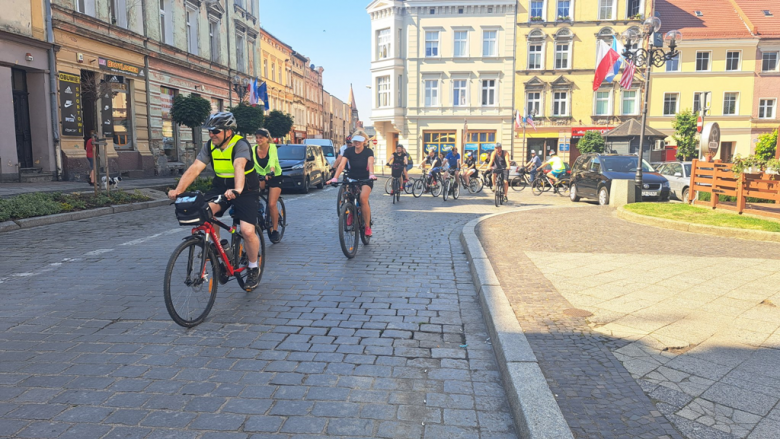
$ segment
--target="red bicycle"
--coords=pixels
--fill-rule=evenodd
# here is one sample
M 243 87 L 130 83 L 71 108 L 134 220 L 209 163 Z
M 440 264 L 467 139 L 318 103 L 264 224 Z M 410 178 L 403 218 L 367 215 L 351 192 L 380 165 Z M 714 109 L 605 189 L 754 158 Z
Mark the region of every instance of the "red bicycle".
M 243 290 L 248 272 L 248 259 L 240 230 L 240 221 L 234 218 L 231 227 L 213 217 L 207 201 L 200 192 L 179 194 L 176 201 L 176 212 L 180 225 L 193 226 L 191 233 L 176 248 L 170 258 L 166 269 L 164 281 L 164 297 L 167 310 L 174 322 L 185 327 L 193 327 L 204 321 L 214 304 L 218 285 L 227 283 L 233 277 Z M 258 263 L 260 279 L 264 273 L 265 252 L 265 244 L 261 228 L 256 224 L 255 232 L 259 240 Z M 215 226 L 228 231 L 231 235 L 230 242 L 226 238 L 219 241 Z

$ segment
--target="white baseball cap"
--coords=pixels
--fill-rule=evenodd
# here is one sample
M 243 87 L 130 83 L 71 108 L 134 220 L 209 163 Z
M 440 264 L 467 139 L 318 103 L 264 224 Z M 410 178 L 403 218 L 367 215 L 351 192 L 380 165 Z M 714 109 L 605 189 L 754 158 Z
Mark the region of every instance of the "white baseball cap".
M 365 137 L 358 135 L 352 137 L 352 141 L 358 141 L 362 142 L 366 140 Z

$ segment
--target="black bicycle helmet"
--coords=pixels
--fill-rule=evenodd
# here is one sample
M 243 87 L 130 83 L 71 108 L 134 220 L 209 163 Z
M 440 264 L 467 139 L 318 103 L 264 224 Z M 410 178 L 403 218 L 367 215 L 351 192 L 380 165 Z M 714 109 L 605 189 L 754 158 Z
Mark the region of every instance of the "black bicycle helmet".
M 256 130 L 255 134 L 257 137 L 257 135 L 265 137 L 270 139 L 271 138 L 271 134 L 270 133 L 267 129 L 263 128 L 260 128 Z
M 211 116 L 204 126 L 208 129 L 230 129 L 234 130 L 237 128 L 237 124 L 236 120 L 234 116 L 231 112 L 218 112 Z

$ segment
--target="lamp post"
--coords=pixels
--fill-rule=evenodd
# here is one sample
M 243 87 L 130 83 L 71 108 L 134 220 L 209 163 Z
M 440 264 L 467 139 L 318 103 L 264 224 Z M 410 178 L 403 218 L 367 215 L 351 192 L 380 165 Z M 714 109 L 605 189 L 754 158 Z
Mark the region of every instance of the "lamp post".
M 650 17 L 643 23 L 641 34 L 631 30 L 627 30 L 622 34 L 625 41 L 625 48 L 622 55 L 629 61 L 633 61 L 636 68 L 646 68 L 644 97 L 638 155 L 638 164 L 635 177 L 636 186 L 641 190 L 643 177 L 642 165 L 646 122 L 647 118 L 651 71 L 653 66 L 662 67 L 669 61 L 678 56 L 677 46 L 683 39 L 682 33 L 677 30 L 671 30 L 664 35 L 664 42 L 669 45 L 669 50 L 665 51 L 662 42 L 660 47 L 654 47 L 652 36 L 661 29 L 661 20 L 657 17 Z M 644 43 L 646 39 L 648 43 L 648 49 L 641 47 L 630 49 L 629 47 L 640 42 Z
M 239 98 L 239 103 L 243 101 L 245 96 L 247 92 L 247 87 L 249 84 L 249 80 L 246 78 L 241 78 L 238 74 L 232 77 L 233 90 Z

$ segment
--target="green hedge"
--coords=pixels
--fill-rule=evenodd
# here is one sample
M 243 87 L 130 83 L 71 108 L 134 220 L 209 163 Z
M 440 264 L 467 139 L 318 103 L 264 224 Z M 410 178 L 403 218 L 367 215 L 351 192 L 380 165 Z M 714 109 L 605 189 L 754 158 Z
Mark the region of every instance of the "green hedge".
M 133 193 L 129 193 L 119 190 L 114 190 L 109 194 L 101 193 L 96 196 L 91 193 L 86 194 L 41 193 L 33 193 L 23 194 L 5 199 L 0 199 L 0 221 L 4 221 L 69 212 L 129 203 L 152 200 L 137 191 Z
M 773 203 L 773 201 L 764 199 L 760 199 L 751 197 L 748 197 L 746 200 L 747 203 Z M 711 199 L 711 194 L 708 192 L 699 192 L 698 201 L 704 201 L 709 202 Z M 736 197 L 723 195 L 719 195 L 719 202 L 736 202 Z

